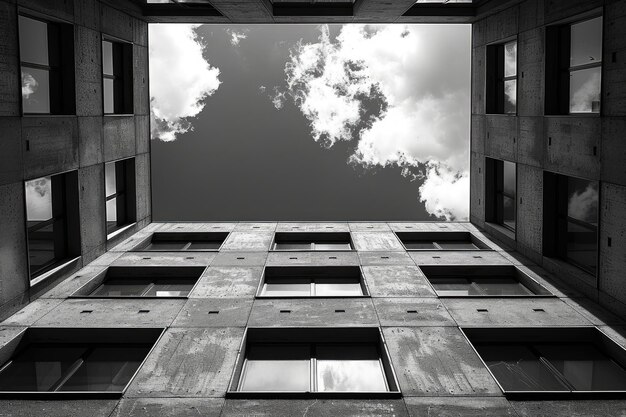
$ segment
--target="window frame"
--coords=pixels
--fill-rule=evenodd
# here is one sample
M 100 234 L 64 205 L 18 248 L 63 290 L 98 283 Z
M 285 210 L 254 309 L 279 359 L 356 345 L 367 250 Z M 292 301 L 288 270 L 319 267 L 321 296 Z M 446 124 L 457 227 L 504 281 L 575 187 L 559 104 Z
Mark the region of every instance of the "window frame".
M 492 44 L 486 46 L 486 89 L 485 114 L 491 114 L 508 115 L 513 116 L 517 115 L 517 108 L 518 86 L 519 82 L 518 77 L 518 59 L 519 55 L 517 50 L 518 42 L 517 37 L 505 41 Z M 512 43 L 516 44 L 515 74 L 507 76 L 505 71 L 506 63 L 506 46 Z M 514 111 L 510 112 L 506 111 L 506 91 L 505 86 L 507 81 L 516 81 L 515 92 L 516 102 Z
M 404 250 L 408 252 L 417 251 L 417 252 L 430 251 L 487 251 L 494 250 L 477 237 L 472 232 L 436 232 L 428 231 L 406 232 L 394 231 L 396 236 L 403 246 Z M 473 244 L 477 248 L 469 249 L 449 249 L 441 247 L 440 243 L 451 242 L 461 242 Z M 405 243 L 410 243 L 412 242 L 433 243 L 434 248 L 420 249 L 412 248 L 408 248 Z
M 355 247 L 350 232 L 275 232 L 270 245 L 270 252 L 355 252 Z M 351 249 L 315 249 L 316 242 L 319 244 L 331 243 L 348 244 Z M 277 245 L 283 243 L 295 243 L 310 244 L 309 249 L 276 249 Z
M 134 114 L 134 84 L 133 53 L 134 45 L 132 42 L 111 36 L 103 33 L 101 37 L 101 56 L 102 62 L 101 66 L 102 110 L 104 116 L 129 116 Z M 113 80 L 113 112 L 107 111 L 105 99 L 106 94 L 105 89 L 105 80 Z M 106 74 L 104 67 L 104 43 L 107 42 L 111 44 L 111 58 L 113 74 Z
M 485 221 L 496 225 L 515 235 L 518 222 L 518 206 L 517 202 L 518 184 L 518 163 L 487 157 L 485 159 Z M 504 163 L 510 163 L 515 165 L 515 195 L 513 196 L 505 192 L 504 181 Z M 513 201 L 513 205 L 515 220 L 515 229 L 504 222 L 504 201 L 505 197 Z
M 104 185 L 105 229 L 108 241 L 116 236 L 123 230 L 137 221 L 136 216 L 136 190 L 135 157 L 114 161 L 104 163 Z M 116 187 L 114 193 L 107 195 L 106 186 L 106 169 L 112 164 L 114 164 L 115 170 L 115 183 Z M 110 225 L 108 220 L 107 203 L 116 198 L 116 216 L 115 225 Z M 122 190 L 118 190 L 121 186 Z
M 133 252 L 219 252 L 230 234 L 230 232 L 154 232 L 148 237 L 136 245 L 130 250 Z M 170 242 L 187 242 L 187 245 L 182 249 L 145 249 L 155 242 L 155 237 L 157 241 Z M 217 249 L 194 249 L 190 246 L 195 242 L 209 242 L 222 240 Z

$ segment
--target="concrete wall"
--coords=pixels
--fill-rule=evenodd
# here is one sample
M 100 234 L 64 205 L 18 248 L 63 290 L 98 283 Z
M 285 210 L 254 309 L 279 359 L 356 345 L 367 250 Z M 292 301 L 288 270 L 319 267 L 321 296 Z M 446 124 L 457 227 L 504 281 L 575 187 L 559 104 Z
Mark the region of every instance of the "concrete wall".
M 81 259 L 73 269 L 80 268 L 104 253 L 110 245 L 148 224 L 150 219 L 149 144 L 149 99 L 147 69 L 147 23 L 98 0 L 0 0 L 0 318 L 5 317 L 71 272 L 72 268 L 31 289 L 29 282 L 25 222 L 24 181 L 78 169 L 79 180 L 81 243 Z M 59 20 L 74 25 L 74 58 L 76 97 L 76 114 L 65 116 L 21 116 L 21 88 L 17 21 L 19 12 L 35 15 L 50 20 Z M 134 63 L 134 114 L 127 116 L 104 116 L 102 105 L 102 83 L 101 40 L 103 35 L 109 35 L 133 43 Z M 105 227 L 104 188 L 104 163 L 128 157 L 136 157 L 137 195 L 137 223 L 117 240 L 108 244 Z
M 622 315 L 626 315 L 626 279 L 623 272 L 626 268 L 626 222 L 624 218 L 626 194 L 626 142 L 623 137 L 626 126 L 626 0 L 530 0 L 502 3 L 496 10 L 493 0 L 480 5 L 473 30 L 472 122 L 471 145 L 471 221 L 543 267 L 556 273 L 559 277 L 587 295 Z M 604 21 L 601 114 L 588 116 L 544 116 L 545 27 L 595 10 L 602 10 Z M 560 260 L 544 257 L 542 244 L 543 224 L 543 170 L 600 181 L 599 263 L 598 276 L 592 276 Z M 491 115 L 485 113 L 485 71 L 486 45 L 516 38 L 518 43 L 518 86 L 517 115 Z M 516 234 L 507 233 L 496 226 L 485 222 L 485 190 L 484 163 L 485 157 L 517 162 L 518 213 Z

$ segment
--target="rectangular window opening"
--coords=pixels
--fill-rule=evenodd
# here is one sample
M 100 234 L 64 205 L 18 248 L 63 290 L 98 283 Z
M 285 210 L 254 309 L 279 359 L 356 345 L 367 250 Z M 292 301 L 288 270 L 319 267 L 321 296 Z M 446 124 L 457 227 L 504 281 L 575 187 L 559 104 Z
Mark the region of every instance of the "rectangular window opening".
M 186 233 L 180 232 L 156 232 L 146 241 L 141 243 L 132 250 L 134 251 L 170 252 L 187 251 L 191 252 L 200 251 L 218 251 L 228 236 L 228 232 L 190 232 Z
M 456 251 L 479 250 L 491 250 L 488 246 L 469 232 L 396 232 L 397 236 L 408 251 L 433 250 L 449 250 Z
M 360 297 L 369 295 L 363 280 L 360 267 L 332 266 L 317 267 L 302 266 L 290 267 L 266 267 L 260 284 L 257 296 L 262 297 L 292 298 L 297 297 Z
M 131 158 L 115 162 L 105 163 L 105 170 L 106 224 L 107 234 L 109 235 L 122 228 L 136 221 L 136 203 L 135 180 L 135 158 Z
M 271 248 L 274 251 L 350 251 L 354 249 L 351 240 L 350 233 L 337 233 L 333 232 L 313 233 L 287 232 L 285 233 L 280 232 L 275 234 L 274 241 Z
M 486 221 L 498 224 L 515 233 L 517 218 L 517 170 L 516 164 L 512 162 L 486 158 L 486 174 L 485 178 L 486 186 L 486 197 L 487 201 L 485 215 Z
M 487 46 L 487 54 L 486 67 L 487 71 L 486 100 L 486 113 L 491 114 L 516 114 L 517 110 L 517 41 L 512 41 L 506 43 Z
M 129 43 L 114 41 L 105 37 L 102 41 L 103 95 L 103 104 L 104 114 L 133 114 L 133 45 Z

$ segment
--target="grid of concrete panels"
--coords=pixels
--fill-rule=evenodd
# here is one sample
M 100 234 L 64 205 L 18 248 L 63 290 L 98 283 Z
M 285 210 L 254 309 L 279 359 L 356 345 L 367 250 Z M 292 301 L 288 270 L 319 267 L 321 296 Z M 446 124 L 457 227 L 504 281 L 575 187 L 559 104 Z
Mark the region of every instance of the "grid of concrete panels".
M 76 402 L 0 401 L 5 415 L 23 415 L 44 409 L 52 415 L 62 415 L 71 406 L 95 416 L 138 415 L 216 415 L 228 416 L 257 415 L 292 415 L 308 411 L 310 415 L 424 415 L 435 412 L 448 415 L 531 416 L 549 414 L 590 415 L 618 415 L 626 409 L 626 401 L 508 401 L 459 328 L 463 327 L 547 327 L 594 326 L 626 348 L 625 322 L 558 281 L 524 257 L 490 240 L 469 223 L 152 223 L 0 324 L 0 347 L 25 328 L 166 328 L 165 332 L 141 368 L 121 400 L 83 400 Z M 246 327 L 381 327 L 402 394 L 402 399 L 310 399 L 288 400 L 235 399 L 225 398 Z M 206 268 L 188 299 L 73 299 L 67 297 L 110 266 L 200 266 Z M 438 298 L 419 266 L 426 265 L 481 265 L 514 265 L 556 296 L 551 298 L 489 299 Z M 336 299 L 255 299 L 264 266 L 284 265 L 360 265 L 371 297 Z M 331 231 L 350 232 L 356 250 L 349 252 L 293 253 L 268 251 L 275 231 Z M 433 251 L 405 252 L 394 231 L 469 231 L 493 249 L 484 251 Z M 181 232 L 227 231 L 229 236 L 218 252 L 131 252 L 154 232 Z

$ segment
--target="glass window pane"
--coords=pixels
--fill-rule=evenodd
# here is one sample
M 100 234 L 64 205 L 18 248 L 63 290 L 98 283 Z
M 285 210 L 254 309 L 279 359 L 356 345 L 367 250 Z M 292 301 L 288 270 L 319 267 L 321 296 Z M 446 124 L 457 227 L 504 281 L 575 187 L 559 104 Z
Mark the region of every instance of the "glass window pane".
M 502 277 L 492 276 L 494 277 L 476 278 L 471 279 L 473 282 L 480 287 L 481 291 L 485 293 L 485 295 L 532 295 L 533 293 L 514 278 L 510 277 Z
M 44 22 L 23 16 L 19 16 L 19 41 L 21 61 L 31 63 L 43 65 L 48 65 L 49 61 L 48 48 L 48 25 Z
M 377 348 L 373 345 L 324 345 L 316 346 L 317 370 L 317 389 L 321 392 L 376 392 L 387 391 L 385 374 L 380 363 Z
M 128 347 L 100 347 L 96 348 L 86 357 L 84 362 L 76 372 L 62 386 L 59 391 L 122 391 L 133 375 L 149 351 L 150 347 L 146 346 Z
M 476 349 L 495 377 L 502 387 L 507 391 L 567 391 L 567 387 L 556 378 L 531 350 L 524 346 L 520 345 L 500 345 L 474 344 Z
M 596 113 L 600 112 L 601 71 L 601 67 L 595 67 L 586 69 L 574 71 L 570 73 L 570 113 Z
M 276 242 L 274 248 L 274 250 L 281 250 L 285 251 L 294 250 L 311 250 L 311 243 L 291 242 L 282 243 Z
M 188 250 L 215 250 L 219 249 L 222 243 L 221 241 L 193 241 L 195 242 L 191 242 L 191 244 Z
M 626 390 L 626 371 L 618 364 L 591 344 L 570 344 L 566 345 L 537 345 L 536 347 L 542 356 L 546 357 L 549 361 L 566 379 L 577 390 L 591 391 L 600 390 Z
M 117 198 L 113 198 L 113 199 L 108 200 L 106 204 L 106 214 L 107 222 L 111 222 L 116 223 L 117 219 Z
M 517 80 L 505 80 L 504 83 L 504 95 L 505 93 L 504 102 L 504 112 L 508 114 L 512 114 L 516 113 L 516 108 Z
M 277 297 L 300 296 L 306 297 L 311 295 L 311 286 L 309 281 L 277 279 L 275 280 L 266 280 L 263 290 L 263 295 Z
M 503 192 L 511 197 L 515 197 L 516 193 L 516 164 L 512 162 L 503 161 Z
M 356 278 L 319 278 L 315 280 L 315 296 L 359 296 L 363 295 L 362 288 L 358 279 Z
M 151 283 L 151 279 L 114 278 L 116 279 L 109 279 L 92 292 L 90 296 L 101 297 L 137 297 L 143 294 Z
M 407 250 L 435 250 L 437 249 L 433 242 L 432 242 L 407 241 L 409 242 L 403 242 Z
M 447 250 L 475 250 L 479 248 L 471 242 L 463 241 L 438 241 L 437 243 L 442 249 Z
M 51 177 L 44 177 L 37 179 L 25 182 L 26 208 L 28 225 L 30 226 L 39 222 L 51 219 L 52 217 L 52 194 Z
M 568 177 L 567 181 L 568 185 L 568 204 L 567 213 L 568 217 L 597 226 L 598 216 L 598 186 L 597 182 L 580 179 L 572 177 Z
M 147 293 L 144 294 L 145 297 L 184 297 L 188 295 L 196 281 L 195 279 L 189 278 L 175 278 L 177 279 L 157 280 Z
M 113 46 L 112 42 L 107 41 L 103 41 L 102 44 L 103 68 L 103 74 L 113 75 Z
M 591 228 L 569 221 L 567 224 L 567 258 L 587 270 L 595 274 L 597 262 L 597 233 L 595 229 Z
M 22 85 L 22 100 L 24 113 L 37 113 L 46 114 L 50 113 L 49 80 L 49 71 L 45 69 L 32 68 L 23 66 L 21 69 Z
M 110 114 L 115 112 L 114 105 L 114 84 L 113 80 L 108 78 L 104 78 L 103 83 L 103 95 L 104 113 Z
M 112 162 L 114 163 L 109 163 L 105 164 L 105 192 L 107 197 L 116 193 L 116 163 Z
M 55 227 L 61 229 L 62 227 L 62 222 L 57 222 L 35 230 L 28 231 L 28 243 L 30 271 L 33 274 L 50 265 L 56 260 L 55 247 L 55 235 L 54 231 Z
M 504 45 L 504 57 L 505 61 L 504 68 L 504 77 L 516 76 L 517 58 L 517 42 L 515 41 L 513 42 L 509 42 Z
M 350 250 L 351 248 L 350 243 L 323 243 L 325 242 L 317 243 L 316 241 L 315 246 L 315 250 L 323 251 L 323 250 L 327 251 L 342 250 Z
M 169 241 L 155 241 L 157 242 L 152 242 L 142 250 L 149 251 L 178 251 L 182 250 L 189 242 Z
M 248 346 L 247 359 L 242 374 L 239 391 L 310 391 L 310 345 L 254 345 Z
M 465 296 L 470 295 L 471 288 L 470 287 L 470 282 L 467 278 L 459 277 L 432 277 L 434 278 L 429 278 L 429 280 L 437 292 L 441 296 Z
M 516 201 L 503 195 L 503 224 L 515 230 L 516 225 L 515 202 Z
M 35 344 L 30 346 L 15 358 L 11 364 L 0 373 L 0 391 L 48 391 L 55 386 L 86 350 L 80 347 L 63 347 L 51 345 L 41 345 Z
M 570 51 L 570 66 L 574 66 L 600 62 L 602 61 L 602 17 L 598 17 L 590 20 L 571 25 Z

